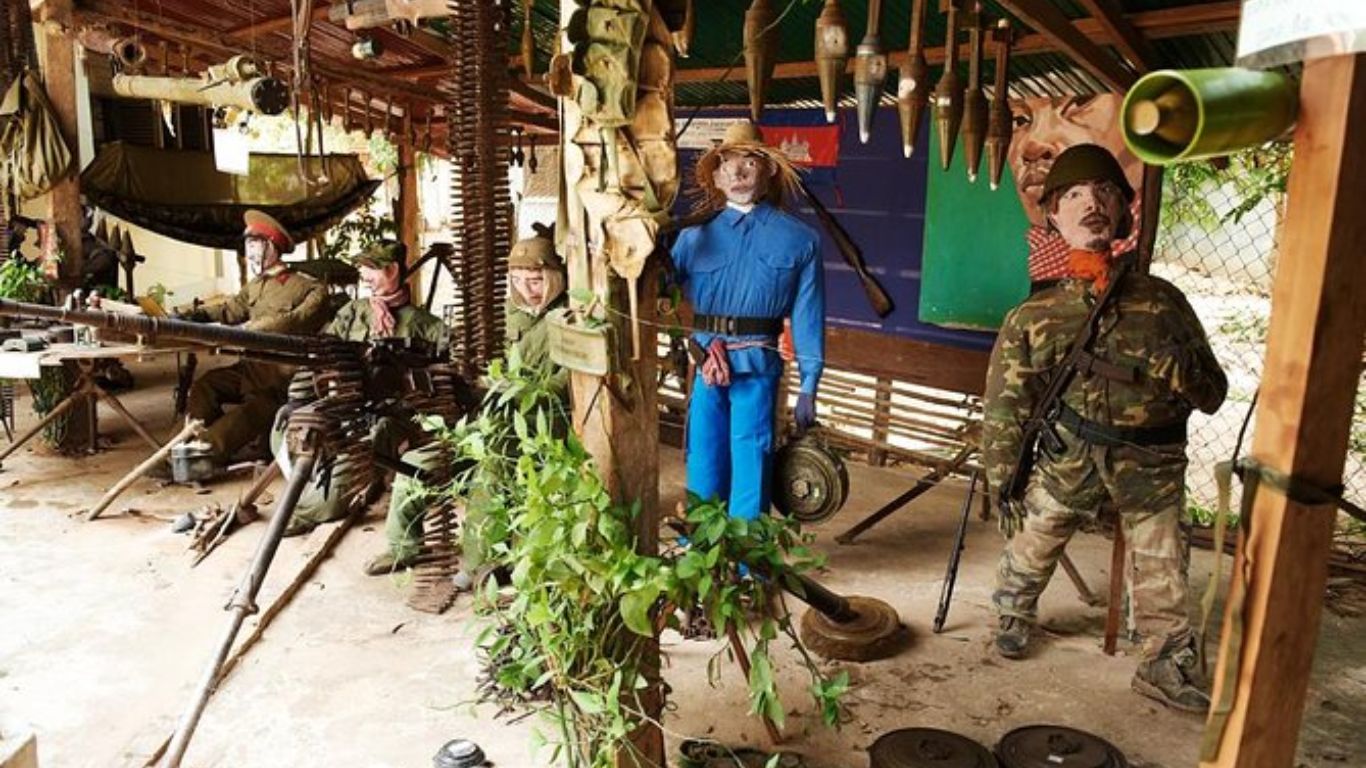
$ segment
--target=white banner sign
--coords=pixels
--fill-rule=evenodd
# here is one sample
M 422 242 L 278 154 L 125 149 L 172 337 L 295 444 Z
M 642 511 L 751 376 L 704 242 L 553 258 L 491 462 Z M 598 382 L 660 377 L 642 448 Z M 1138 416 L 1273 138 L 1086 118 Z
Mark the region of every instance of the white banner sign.
M 1366 0 L 1243 0 L 1237 54 L 1238 66 L 1267 68 L 1309 59 L 1366 52 Z
M 692 120 L 690 124 L 686 118 L 676 118 L 675 129 L 678 136 L 677 145 L 679 149 L 704 150 L 711 149 L 722 141 L 726 131 L 731 125 L 749 120 L 746 118 L 699 118 Z
M 249 175 L 249 162 L 250 154 L 247 137 L 236 128 L 220 129 L 213 129 L 215 164 L 218 171 L 238 175 Z

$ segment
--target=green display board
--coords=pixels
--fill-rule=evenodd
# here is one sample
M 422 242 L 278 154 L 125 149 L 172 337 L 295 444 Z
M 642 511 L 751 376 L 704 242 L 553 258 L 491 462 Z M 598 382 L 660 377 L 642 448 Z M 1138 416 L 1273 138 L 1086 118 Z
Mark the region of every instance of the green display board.
M 918 320 L 947 327 L 981 330 L 997 330 L 1006 312 L 1025 298 L 1028 292 L 1027 247 L 1025 236 L 1029 223 L 1017 196 L 1015 182 L 1007 166 L 998 190 L 991 190 L 984 156 L 977 183 L 968 182 L 961 141 L 949 171 L 940 171 L 938 142 L 931 122 L 926 133 L 930 134 L 926 218 L 923 251 L 922 276 Z

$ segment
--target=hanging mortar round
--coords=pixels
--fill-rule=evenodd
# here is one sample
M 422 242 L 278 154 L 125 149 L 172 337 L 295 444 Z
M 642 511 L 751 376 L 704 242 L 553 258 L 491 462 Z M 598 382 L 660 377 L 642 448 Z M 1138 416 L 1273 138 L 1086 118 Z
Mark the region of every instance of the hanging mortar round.
M 777 14 L 769 0 L 755 0 L 745 14 L 743 34 L 747 81 L 750 99 L 751 119 L 757 124 L 762 116 L 767 88 L 771 80 L 777 57 L 780 40 L 777 22 Z
M 670 36 L 679 58 L 688 58 L 690 54 L 690 47 L 694 35 L 696 22 L 693 4 L 693 0 L 686 0 L 681 23 L 675 31 L 672 26 Z
M 947 13 L 947 30 L 945 44 L 947 54 L 942 75 L 936 87 L 934 98 L 935 124 L 940 146 L 941 169 L 949 170 L 959 129 L 963 117 L 964 85 L 957 72 L 958 62 L 958 29 L 962 0 L 944 0 L 943 6 Z
M 905 65 L 901 69 L 897 92 L 897 100 L 903 146 L 903 156 L 909 159 L 913 154 L 922 116 L 929 99 L 929 67 L 924 54 L 923 39 L 925 23 L 925 0 L 914 0 L 912 8 L 909 47 Z
M 855 60 L 855 90 L 861 143 L 866 144 L 870 137 L 872 121 L 881 98 L 886 77 L 887 59 L 881 47 L 879 29 L 881 0 L 870 0 L 868 7 L 868 22 L 865 36 L 857 48 Z
M 839 0 L 827 0 L 815 24 L 815 56 L 820 83 L 826 123 L 834 123 L 841 89 L 840 85 L 849 57 L 848 34 L 846 21 Z
M 964 96 L 964 116 L 961 130 L 969 181 L 975 183 L 979 172 L 988 119 L 988 102 L 982 87 L 981 69 L 982 65 L 984 36 L 986 31 L 982 3 L 976 2 L 967 20 L 970 52 L 968 81 Z
M 993 191 L 999 188 L 1013 132 L 1013 123 L 1008 91 L 1008 68 L 1014 34 L 1009 19 L 999 19 L 991 35 L 996 48 L 995 63 L 995 79 L 987 126 L 985 146 L 986 151 L 990 186 Z

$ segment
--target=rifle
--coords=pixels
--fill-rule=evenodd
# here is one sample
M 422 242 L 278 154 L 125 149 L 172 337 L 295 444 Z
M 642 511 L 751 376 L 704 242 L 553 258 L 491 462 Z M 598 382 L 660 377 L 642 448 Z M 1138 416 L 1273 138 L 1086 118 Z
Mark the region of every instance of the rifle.
M 841 225 L 811 190 L 805 181 L 799 181 L 800 188 L 810 204 L 824 228 L 829 232 L 844 260 L 853 270 L 858 277 L 871 306 L 880 318 L 884 318 L 893 311 L 893 303 L 887 293 L 868 270 L 859 248 Z
M 964 547 L 969 517 L 979 478 L 980 469 L 974 469 L 970 475 L 968 491 L 963 503 L 959 521 L 949 559 L 933 624 L 933 632 L 937 634 L 942 631 L 951 603 L 954 589 Z
M 1012 514 L 1010 507 L 1022 499 L 1042 441 L 1042 450 L 1051 455 L 1064 451 L 1064 445 L 1054 426 L 1062 407 L 1062 396 L 1083 367 L 1081 361 L 1089 356 L 1098 331 L 1102 315 L 1118 294 L 1122 284 L 1133 267 L 1133 255 L 1127 255 L 1118 259 L 1110 275 L 1109 283 L 1097 300 L 1085 319 L 1080 333 L 1061 362 L 1053 370 L 1046 387 L 1023 426 L 1021 444 L 1012 469 L 1000 493 L 999 502 L 1004 514 Z

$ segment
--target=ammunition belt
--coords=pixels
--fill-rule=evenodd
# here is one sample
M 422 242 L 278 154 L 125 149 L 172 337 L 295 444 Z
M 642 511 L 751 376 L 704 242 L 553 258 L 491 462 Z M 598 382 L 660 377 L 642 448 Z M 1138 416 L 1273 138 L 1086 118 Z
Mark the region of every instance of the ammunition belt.
M 1129 446 L 1154 446 L 1184 443 L 1187 438 L 1187 423 L 1185 419 L 1171 424 L 1153 427 L 1131 427 L 1108 425 L 1086 419 L 1064 403 L 1056 421 L 1083 441 L 1091 444 L 1110 447 Z
M 777 337 L 783 332 L 783 318 L 707 315 L 699 313 L 695 315 L 693 324 L 696 331 L 729 336 L 745 336 L 760 335 Z

